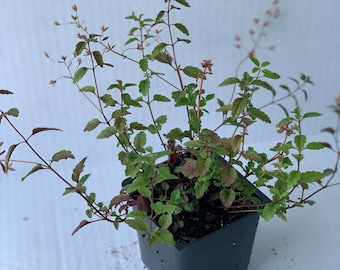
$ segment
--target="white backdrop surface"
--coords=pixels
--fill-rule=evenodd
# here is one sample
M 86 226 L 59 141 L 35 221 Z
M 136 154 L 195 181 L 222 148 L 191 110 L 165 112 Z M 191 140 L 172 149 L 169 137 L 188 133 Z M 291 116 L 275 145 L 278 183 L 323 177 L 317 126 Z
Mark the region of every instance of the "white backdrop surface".
M 82 130 L 87 121 L 93 118 L 94 112 L 90 106 L 84 111 L 85 102 L 69 81 L 61 80 L 53 88 L 48 82 L 65 74 L 65 69 L 44 57 L 44 51 L 57 60 L 62 55 L 71 55 L 76 41 L 76 29 L 70 25 L 54 26 L 54 21 L 69 22 L 73 4 L 77 4 L 80 16 L 94 33 L 103 25 L 110 27 L 109 34 L 118 48 L 127 40 L 126 34 L 132 25 L 128 22 L 122 23 L 122 18 L 134 11 L 153 17 L 164 3 L 156 0 L 51 1 L 35 0 L 28 1 L 2 0 L 0 4 L 0 31 L 1 35 L 0 56 L 0 89 L 8 89 L 16 93 L 12 96 L 0 99 L 0 109 L 18 106 L 22 115 L 14 121 L 24 134 L 29 134 L 32 128 L 39 126 L 57 127 L 65 130 L 58 134 L 43 133 L 31 140 L 45 157 L 61 149 L 71 149 L 78 159 L 88 155 L 86 171 L 91 173 L 89 187 L 104 201 L 108 201 L 119 189 L 119 183 L 125 177 L 122 168 L 116 160 L 112 160 L 112 153 L 116 153 L 115 143 L 108 141 L 96 141 L 94 133 L 82 134 Z M 84 228 L 72 237 L 71 232 L 85 216 L 86 205 L 74 195 L 62 196 L 65 186 L 49 173 L 39 173 L 21 183 L 20 178 L 28 170 L 17 166 L 17 170 L 7 175 L 0 175 L 0 270 L 22 270 L 67 269 L 76 270 L 105 269 L 145 269 L 140 259 L 136 234 L 127 228 L 117 232 L 110 224 L 98 223 Z M 319 110 L 327 115 L 323 122 L 315 121 L 305 127 L 309 134 L 318 137 L 320 129 L 331 124 L 335 117 L 326 110 L 340 91 L 337 81 L 339 77 L 340 19 L 339 14 L 340 2 L 336 0 L 321 1 L 315 0 L 286 0 L 279 3 L 280 13 L 278 18 L 272 22 L 263 41 L 264 45 L 276 44 L 276 51 L 259 50 L 257 56 L 272 63 L 272 68 L 284 77 L 297 77 L 302 72 L 310 76 L 315 85 L 310 88 L 309 102 L 304 106 L 306 111 Z M 340 188 L 336 187 L 316 196 L 318 202 L 315 206 L 291 211 L 288 224 L 276 219 L 269 223 L 260 222 L 249 270 L 272 270 L 295 269 L 301 270 L 340 269 L 340 233 L 339 196 Z M 248 30 L 253 24 L 253 17 L 262 18 L 264 11 L 272 5 L 270 0 L 244 0 L 240 1 L 222 0 L 209 1 L 193 0 L 190 11 L 184 10 L 176 19 L 187 25 L 191 34 L 192 45 L 179 51 L 184 64 L 199 65 L 202 59 L 212 59 L 216 71 L 206 86 L 222 91 L 215 86 L 227 77 L 234 75 L 236 66 L 240 60 L 239 52 L 234 47 L 234 35 L 240 35 L 245 44 L 249 44 Z M 15 143 L 19 138 L 2 125 L 0 129 L 0 141 Z M 252 140 L 259 145 L 274 140 L 260 128 Z M 331 166 L 329 156 L 324 152 L 316 164 L 309 164 L 310 168 Z M 129 69 L 115 73 L 126 81 L 139 79 Z M 74 162 L 60 164 L 61 174 L 71 175 Z M 30 158 L 30 152 L 24 148 L 20 150 L 24 157 Z M 103 85 L 116 79 L 104 78 Z M 169 115 L 170 125 L 177 117 Z M 157 108 L 158 113 L 162 113 L 162 108 Z

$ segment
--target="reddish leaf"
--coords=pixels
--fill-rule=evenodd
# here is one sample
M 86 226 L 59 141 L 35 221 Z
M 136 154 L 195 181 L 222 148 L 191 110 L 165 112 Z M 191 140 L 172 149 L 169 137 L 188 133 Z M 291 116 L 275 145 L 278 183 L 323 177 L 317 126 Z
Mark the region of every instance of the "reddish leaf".
M 73 170 L 72 176 L 72 180 L 76 182 L 80 181 L 79 180 L 80 175 L 83 170 L 85 166 L 86 157 L 84 158 L 77 164 Z
M 136 205 L 138 206 L 138 210 L 144 211 L 145 212 L 149 212 L 150 210 L 150 204 L 149 200 L 144 197 L 141 195 L 140 194 L 137 198 L 137 200 L 131 201 L 129 203 L 130 206 Z
M 129 195 L 125 194 L 122 194 L 118 195 L 112 198 L 110 203 L 109 206 L 110 210 L 113 207 L 115 207 L 119 205 L 119 204 L 123 202 L 127 202 L 132 199 L 131 198 Z
M 22 177 L 21 181 L 23 181 L 30 175 L 37 171 L 44 169 L 46 169 L 42 164 L 38 164 L 36 165 L 23 177 Z
M 0 94 L 12 94 L 14 93 L 8 90 L 2 89 L 0 90 Z
M 223 206 L 227 208 L 231 206 L 235 199 L 235 194 L 234 190 L 230 189 L 224 189 L 220 191 L 220 199 Z
M 11 145 L 8 150 L 5 158 L 4 166 L 5 168 L 4 167 L 5 172 L 8 172 L 10 163 L 10 159 L 12 154 L 14 150 L 18 145 L 19 144 L 13 144 L 15 145 Z
M 40 132 L 47 131 L 52 131 L 50 130 L 57 131 L 62 131 L 61 129 L 55 128 L 37 127 L 39 128 L 34 128 L 32 131 L 32 135 L 31 133 L 30 137 Z
M 72 235 L 73 235 L 83 227 L 90 223 L 90 222 L 86 220 L 82 220 L 80 223 L 75 229 L 72 233 Z
M 235 181 L 237 177 L 237 171 L 233 168 L 231 168 L 227 166 L 226 167 L 225 166 L 221 172 L 221 180 L 225 185 L 226 187 L 230 187 Z

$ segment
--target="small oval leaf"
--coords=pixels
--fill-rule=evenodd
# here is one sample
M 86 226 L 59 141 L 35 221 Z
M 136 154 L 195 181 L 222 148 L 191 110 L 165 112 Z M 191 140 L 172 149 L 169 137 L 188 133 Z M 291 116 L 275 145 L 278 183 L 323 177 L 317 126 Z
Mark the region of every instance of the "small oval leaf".
M 88 69 L 89 68 L 83 67 L 79 68 L 75 73 L 73 79 L 73 83 L 77 83 L 78 82 L 83 78 L 86 73 Z
M 103 57 L 101 53 L 98 51 L 93 51 L 93 55 L 95 59 L 97 64 L 101 67 L 103 67 L 104 63 L 103 61 Z
M 115 134 L 116 132 L 116 128 L 113 126 L 108 126 L 110 127 L 106 127 L 104 130 L 103 129 L 97 137 L 97 139 L 101 139 L 108 138 Z
M 51 162 L 58 162 L 59 160 L 66 159 L 70 158 L 73 159 L 75 158 L 73 154 L 72 155 L 71 151 L 67 150 L 62 150 L 56 153 L 52 156 Z
M 19 113 L 19 110 L 16 108 L 12 108 L 5 113 L 10 116 L 18 117 Z
M 95 129 L 101 122 L 97 119 L 91 119 L 93 120 L 89 121 L 83 131 L 91 131 Z
M 203 73 L 199 68 L 191 66 L 188 66 L 184 68 L 183 71 L 187 76 L 197 79 L 201 77 Z
M 189 32 L 188 30 L 183 24 L 179 23 L 175 23 L 174 26 L 184 34 L 188 36 L 189 36 Z
M 86 42 L 82 41 L 80 43 L 79 41 L 76 45 L 75 52 L 75 56 L 79 56 L 85 48 L 86 46 Z

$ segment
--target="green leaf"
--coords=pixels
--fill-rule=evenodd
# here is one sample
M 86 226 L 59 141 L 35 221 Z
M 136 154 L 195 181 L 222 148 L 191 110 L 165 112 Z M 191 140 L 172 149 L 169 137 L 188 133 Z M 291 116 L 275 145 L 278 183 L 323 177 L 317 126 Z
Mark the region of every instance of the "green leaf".
M 223 206 L 227 208 L 230 207 L 235 200 L 236 195 L 233 189 L 229 189 L 225 188 L 221 190 L 219 194 L 220 200 Z
M 271 123 L 271 121 L 268 115 L 262 111 L 258 110 L 260 109 L 252 109 L 249 113 L 249 114 L 254 116 L 258 119 L 262 120 L 262 121 L 267 123 Z
M 95 87 L 93 86 L 85 86 L 83 87 L 78 91 L 83 92 L 88 92 L 95 93 Z
M 156 126 L 151 124 L 147 127 L 147 129 L 151 134 L 155 134 L 159 131 L 161 130 L 161 126 L 159 125 Z
M 269 63 L 271 62 L 265 61 L 261 63 L 261 67 L 265 67 L 271 64 Z
M 276 213 L 277 211 L 277 207 L 278 205 L 273 203 L 270 203 L 266 204 L 262 212 L 261 213 L 262 218 L 266 221 L 269 222 L 267 221 L 271 220 Z
M 147 231 L 148 227 L 148 225 L 146 221 L 139 219 L 127 219 L 126 218 L 125 223 L 128 225 L 132 228 L 138 231 L 145 232 Z
M 93 119 L 89 121 L 83 131 L 91 131 L 98 127 L 99 124 L 101 123 L 99 119 Z
M 131 98 L 131 96 L 127 93 L 123 93 L 121 96 L 123 103 L 127 105 L 127 106 L 142 107 L 142 105 L 137 101 Z
M 160 43 L 156 46 L 155 47 L 152 52 L 151 55 L 151 59 L 154 59 L 158 54 L 159 53 L 167 46 L 169 45 L 163 42 L 162 42 Z
M 168 167 L 159 167 L 161 168 L 157 168 L 156 170 L 157 174 L 156 172 L 155 184 L 161 183 L 162 182 L 166 180 L 177 179 L 179 178 L 171 173 Z
M 91 205 L 92 204 L 94 203 L 96 198 L 96 194 L 92 192 L 91 192 L 89 196 L 87 196 L 87 198 Z
M 211 158 L 203 157 L 199 157 L 196 162 L 196 168 L 197 172 L 200 177 L 204 177 L 207 173 L 212 163 L 212 162 Z
M 163 214 L 159 217 L 158 221 L 159 225 L 163 228 L 161 229 L 167 229 L 172 223 L 172 215 L 170 214 Z
M 73 159 L 75 158 L 73 154 L 72 155 L 71 151 L 67 150 L 62 150 L 56 153 L 52 156 L 51 162 L 57 162 L 63 159 L 67 159 L 69 158 Z
M 166 115 L 163 115 L 159 116 L 156 120 L 155 118 L 155 123 L 160 124 L 165 124 L 167 120 L 167 116 Z
M 165 96 L 159 94 L 155 94 L 153 97 L 153 100 L 161 102 L 170 102 L 170 99 Z
M 146 130 L 147 128 L 147 127 L 140 123 L 136 122 L 132 122 L 131 124 L 130 122 L 130 128 L 128 129 L 133 130 Z
M 161 229 L 157 231 L 156 232 L 154 235 L 155 238 L 159 241 L 163 243 L 170 244 L 170 245 L 175 246 L 175 242 L 173 236 L 173 234 L 167 229 Z
M 156 17 L 154 24 L 157 24 L 163 21 L 163 19 L 165 12 L 164 10 L 161 10 Z
M 125 46 L 135 41 L 138 41 L 138 38 L 134 37 L 129 39 L 125 42 L 124 46 L 125 44 Z
M 215 95 L 216 94 L 208 94 L 206 97 L 207 102 L 208 101 L 214 99 Z
M 134 179 L 131 184 L 129 184 L 127 191 L 128 193 L 132 193 L 133 192 L 142 189 L 140 188 L 144 188 L 149 185 L 150 181 L 150 179 L 148 178 L 139 177 L 135 179 Z
M 35 172 L 46 168 L 41 164 L 38 164 L 34 166 L 25 176 L 21 178 L 21 181 L 24 181 L 27 177 Z
M 240 82 L 239 78 L 235 77 L 230 77 L 221 82 L 218 86 L 220 87 L 230 85 L 235 84 Z
M 272 92 L 273 96 L 277 95 L 276 94 L 276 92 L 272 86 L 267 82 L 262 80 L 257 79 L 255 80 L 254 80 L 250 83 L 254 85 L 260 86 Z
M 232 105 L 232 119 L 234 120 L 238 119 L 237 118 L 243 111 L 246 106 L 246 100 L 243 98 L 238 98 L 236 99 L 235 99 Z
M 79 68 L 75 73 L 73 79 L 73 83 L 77 83 L 78 82 L 83 78 L 86 73 L 88 69 L 89 68 L 83 67 Z
M 66 195 L 70 193 L 72 193 L 76 191 L 76 188 L 72 187 L 68 187 L 66 188 L 65 189 L 65 190 L 62 195 L 62 196 Z
M 139 92 L 144 96 L 146 96 L 148 93 L 150 89 L 150 80 L 148 79 L 144 79 L 146 80 L 141 80 L 138 87 L 139 87 Z
M 307 144 L 305 148 L 305 149 L 314 150 L 319 150 L 324 148 L 324 145 L 322 143 L 318 142 L 311 142 Z
M 167 137 L 168 139 L 177 140 L 181 140 L 186 136 L 185 132 L 184 132 L 179 128 L 175 128 L 171 130 L 167 133 Z
M 189 36 L 189 32 L 188 30 L 183 24 L 179 23 L 175 23 L 174 26 L 184 34 Z
M 175 0 L 176 2 L 186 7 L 190 7 L 189 3 L 187 1 L 183 0 Z
M 263 162 L 263 160 L 260 154 L 259 155 L 256 151 L 255 152 L 253 148 L 249 148 L 245 153 L 243 156 L 244 157 L 247 159 L 254 161 L 257 161 L 255 162 L 259 163 Z
M 295 144 L 298 150 L 301 151 L 302 151 L 305 146 L 306 142 L 306 136 L 304 135 L 296 135 L 294 139 Z
M 201 177 L 198 182 L 197 180 L 194 187 L 195 192 L 194 193 L 194 194 L 197 199 L 201 199 L 204 195 L 210 186 L 210 182 L 208 178 L 206 177 Z
M 138 218 L 143 219 L 148 217 L 146 212 L 144 211 L 139 210 L 135 210 L 130 212 L 126 215 L 126 218 Z
M 16 108 L 12 108 L 10 109 L 5 113 L 10 116 L 17 117 L 19 116 L 19 110 Z
M 101 131 L 97 137 L 97 139 L 101 139 L 108 138 L 115 134 L 116 132 L 116 128 L 112 126 L 108 126 L 110 127 L 107 127 L 103 130 Z
M 140 68 L 144 73 L 147 69 L 148 67 L 148 60 L 145 58 L 144 58 L 140 60 L 139 63 Z
M 288 183 L 292 186 L 296 185 L 300 180 L 301 178 L 301 172 L 299 171 L 294 170 L 290 172 L 289 172 L 287 180 Z
M 93 55 L 97 64 L 101 67 L 105 66 L 104 65 L 103 58 L 102 54 L 98 51 L 93 51 Z
M 262 71 L 264 75 L 266 78 L 275 79 L 279 79 L 280 77 L 280 75 L 267 69 L 263 69 Z
M 315 171 L 306 171 L 308 172 L 303 172 L 301 175 L 301 182 L 304 183 L 313 183 L 319 181 L 325 177 L 325 173 L 323 173 Z
M 86 174 L 80 178 L 79 183 L 80 183 L 84 184 L 90 176 L 92 174 Z
M 234 168 L 227 166 L 226 166 L 222 169 L 221 174 L 221 181 L 226 185 L 224 186 L 229 187 L 233 184 L 234 184 L 237 177 L 237 172 Z
M 109 94 L 104 94 L 104 95 L 100 97 L 100 100 L 105 104 L 105 108 L 109 106 L 114 107 L 117 103 L 117 101 L 113 99 L 111 95 Z
M 144 147 L 146 143 L 146 136 L 145 132 L 142 131 L 140 132 L 135 136 L 134 141 L 134 145 L 137 151 L 144 153 L 145 152 Z
M 151 209 L 155 212 L 156 215 L 160 215 L 167 212 L 167 208 L 165 204 L 159 201 L 155 203 L 151 203 L 150 205 Z
M 86 42 L 82 41 L 80 43 L 79 41 L 76 45 L 75 52 L 75 56 L 79 56 L 85 48 L 86 46 Z
M 256 65 L 254 66 L 260 67 L 260 63 L 258 59 L 252 56 L 249 57 L 251 61 Z
M 190 66 L 188 66 L 184 68 L 183 71 L 187 76 L 197 79 L 201 77 L 200 76 L 204 73 L 202 73 L 201 69 L 200 69 L 196 67 Z
M 278 128 L 282 127 L 290 122 L 294 121 L 294 118 L 292 117 L 285 117 L 287 118 L 283 118 L 277 125 Z
M 88 218 L 92 218 L 92 216 L 93 214 L 91 209 L 87 209 L 85 212 Z
M 305 113 L 302 118 L 303 119 L 313 117 L 318 117 L 322 115 L 321 113 L 315 112 L 307 112 L 309 113 Z

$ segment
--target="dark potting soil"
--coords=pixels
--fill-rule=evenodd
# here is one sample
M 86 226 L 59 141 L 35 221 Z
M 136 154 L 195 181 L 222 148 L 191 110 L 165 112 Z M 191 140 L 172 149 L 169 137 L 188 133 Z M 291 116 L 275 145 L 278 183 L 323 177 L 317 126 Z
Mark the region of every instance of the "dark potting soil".
M 207 194 L 200 199 L 199 204 L 199 208 L 197 212 L 193 212 L 183 211 L 179 214 L 173 216 L 173 225 L 168 229 L 173 233 L 175 241 L 180 242 L 191 242 L 202 237 L 222 228 L 223 227 L 231 223 L 244 216 L 244 213 L 232 213 L 223 207 L 219 199 L 213 194 L 218 194 L 217 187 L 211 185 L 212 187 Z M 178 180 L 169 180 L 167 181 L 174 189 L 178 184 Z M 176 224 L 182 224 L 179 226 Z

